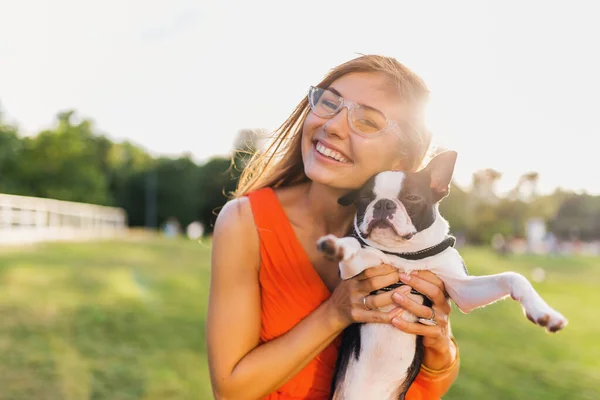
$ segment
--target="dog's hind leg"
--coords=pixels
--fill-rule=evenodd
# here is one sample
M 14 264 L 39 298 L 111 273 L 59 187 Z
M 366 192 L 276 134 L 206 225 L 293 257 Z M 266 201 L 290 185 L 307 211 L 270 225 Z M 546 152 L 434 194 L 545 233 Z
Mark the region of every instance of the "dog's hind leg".
M 568 322 L 566 318 L 547 304 L 523 275 L 513 272 L 506 272 L 498 274 L 485 276 L 443 277 L 444 284 L 449 295 L 463 313 L 468 313 L 477 308 L 485 306 L 505 298 L 510 295 L 513 299 L 520 302 L 527 318 L 534 323 L 544 327 L 551 332 L 555 332 L 565 327 Z

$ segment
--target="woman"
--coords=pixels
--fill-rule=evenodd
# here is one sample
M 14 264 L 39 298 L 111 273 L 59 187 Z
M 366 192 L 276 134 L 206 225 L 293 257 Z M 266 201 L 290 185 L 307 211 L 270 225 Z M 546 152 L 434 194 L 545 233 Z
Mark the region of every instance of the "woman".
M 339 206 L 336 200 L 344 194 L 359 187 L 372 175 L 390 169 L 416 170 L 422 164 L 430 144 L 424 121 L 424 109 L 429 92 L 420 78 L 394 59 L 368 55 L 352 60 L 333 69 L 309 94 L 280 128 L 269 149 L 251 160 L 241 177 L 235 199 L 227 203 L 218 216 L 213 237 L 212 268 L 207 327 L 208 356 L 213 391 L 217 399 L 328 399 L 342 330 L 354 322 L 392 323 L 400 330 L 424 336 L 425 354 L 423 366 L 407 395 L 407 400 L 438 399 L 447 391 L 458 373 L 458 352 L 447 323 L 450 308 L 441 280 L 427 271 L 409 276 L 400 275 L 400 279 L 433 300 L 432 308 L 421 306 L 403 296 L 402 290 L 369 296 L 370 292 L 399 281 L 398 271 L 389 265 L 373 266 L 352 279 L 340 281 L 337 264 L 325 259 L 316 250 L 316 240 L 329 233 L 343 237 L 351 225 L 354 209 Z M 435 326 L 406 322 L 397 317 L 404 309 L 428 320 L 435 310 Z M 394 303 L 395 309 L 386 313 L 376 309 Z

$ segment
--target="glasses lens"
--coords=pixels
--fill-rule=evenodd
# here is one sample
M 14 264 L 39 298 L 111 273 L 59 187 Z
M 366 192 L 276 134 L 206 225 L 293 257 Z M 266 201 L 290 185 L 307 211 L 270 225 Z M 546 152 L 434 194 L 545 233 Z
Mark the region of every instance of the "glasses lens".
M 357 133 L 368 135 L 373 135 L 379 133 L 387 127 L 388 123 L 384 115 L 379 111 L 371 108 L 358 105 L 353 105 L 349 110 L 349 116 L 352 127 Z M 311 87 L 309 94 L 309 102 L 312 112 L 320 117 L 327 118 L 331 117 L 339 112 L 343 105 L 343 99 L 331 91 L 321 88 Z
M 357 132 L 368 135 L 377 133 L 387 127 L 387 121 L 384 115 L 380 111 L 365 107 L 359 107 L 357 108 L 353 108 L 351 114 L 351 120 L 354 128 Z
M 342 103 L 342 99 L 331 91 L 319 88 L 312 88 L 310 92 L 310 96 L 309 98 L 312 111 L 319 116 L 324 117 L 333 115 L 338 112 L 340 107 Z

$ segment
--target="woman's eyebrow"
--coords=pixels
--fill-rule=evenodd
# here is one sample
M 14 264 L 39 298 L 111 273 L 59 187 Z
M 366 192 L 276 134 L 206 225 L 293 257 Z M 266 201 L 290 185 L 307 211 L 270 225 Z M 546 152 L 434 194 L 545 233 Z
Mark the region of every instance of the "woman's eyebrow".
M 356 102 L 356 104 L 357 104 L 365 108 L 366 108 L 377 111 L 381 113 L 381 111 L 374 107 L 361 103 Z M 327 89 L 329 90 L 338 96 L 345 98 L 339 91 L 334 88 L 334 87 L 331 86 Z
M 343 97 L 341 93 L 337 90 L 331 86 L 328 89 L 332 92 L 338 96 Z

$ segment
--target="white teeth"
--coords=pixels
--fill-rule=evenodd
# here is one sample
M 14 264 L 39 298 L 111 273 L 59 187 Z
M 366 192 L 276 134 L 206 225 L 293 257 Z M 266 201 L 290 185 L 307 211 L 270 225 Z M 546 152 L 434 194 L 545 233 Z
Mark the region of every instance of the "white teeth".
M 343 163 L 347 163 L 349 161 L 343 157 L 340 153 L 326 147 L 319 142 L 317 142 L 316 147 L 316 148 L 319 153 Z

